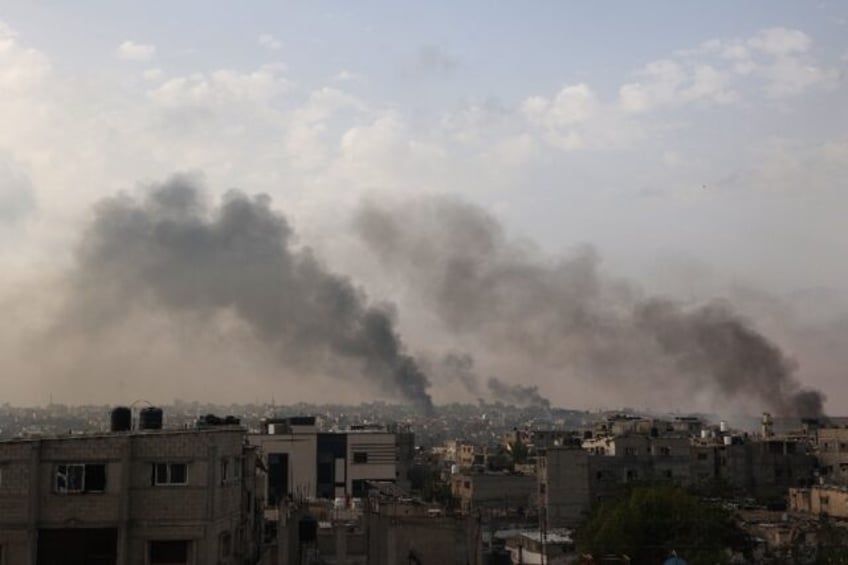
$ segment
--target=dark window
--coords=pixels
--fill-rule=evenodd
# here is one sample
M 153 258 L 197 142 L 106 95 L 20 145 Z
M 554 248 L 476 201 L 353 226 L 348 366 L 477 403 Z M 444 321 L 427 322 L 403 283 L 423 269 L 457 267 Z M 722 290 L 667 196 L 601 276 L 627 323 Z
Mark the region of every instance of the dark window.
M 228 458 L 222 458 L 220 462 L 221 474 L 220 472 L 221 478 L 221 482 L 224 483 L 230 479 L 229 462 Z
M 706 453 L 698 453 L 697 455 L 697 459 L 703 461 L 703 460 L 707 460 L 708 456 L 708 454 Z
M 167 485 L 183 485 L 187 484 L 187 463 L 155 463 L 153 466 L 153 484 L 158 486 Z
M 368 456 L 367 452 L 354 452 L 353 455 L 353 462 L 363 464 L 368 462 Z
M 222 532 L 219 537 L 219 543 L 220 555 L 222 558 L 226 558 L 230 556 L 232 543 L 232 535 L 228 532 Z
M 188 549 L 189 541 L 179 540 L 181 541 L 151 541 L 149 546 L 150 554 L 150 559 L 149 561 L 151 565 L 170 565 L 187 564 L 189 551 Z
M 289 470 L 288 457 L 288 453 L 270 453 L 268 456 L 268 473 L 267 477 L 268 485 L 268 502 L 271 506 L 276 507 L 280 501 L 288 495 L 288 474 Z
M 105 491 L 106 481 L 106 475 L 105 464 L 92 464 L 74 463 L 72 464 L 60 464 L 56 466 L 55 483 L 55 492 L 63 494 L 97 492 L 101 492 Z
M 85 467 L 85 475 L 84 482 L 85 492 L 101 492 L 105 491 L 106 483 L 106 472 L 104 464 L 87 464 Z

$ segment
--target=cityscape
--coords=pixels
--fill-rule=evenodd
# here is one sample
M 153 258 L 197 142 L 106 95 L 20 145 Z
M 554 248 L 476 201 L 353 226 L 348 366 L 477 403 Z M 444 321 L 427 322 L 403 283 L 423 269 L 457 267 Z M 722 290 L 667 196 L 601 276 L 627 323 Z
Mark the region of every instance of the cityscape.
M 848 190 L 848 2 L 841 0 L 514 2 L 274 1 L 0 0 L 0 565 L 848 565 Z

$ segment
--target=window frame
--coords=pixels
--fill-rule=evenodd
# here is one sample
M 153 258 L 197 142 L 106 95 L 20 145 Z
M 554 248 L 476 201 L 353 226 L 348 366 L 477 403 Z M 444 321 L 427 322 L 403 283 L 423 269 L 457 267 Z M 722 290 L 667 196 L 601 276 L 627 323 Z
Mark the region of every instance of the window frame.
M 53 478 L 53 492 L 56 494 L 66 495 L 71 494 L 101 494 L 107 492 L 107 467 L 106 463 L 64 462 L 55 464 Z M 94 488 L 87 484 L 86 476 L 90 474 L 94 477 L 93 468 L 94 466 L 102 468 L 102 488 Z M 64 481 L 64 485 L 60 485 L 60 481 Z M 87 470 L 92 467 L 91 471 Z
M 175 487 L 186 486 L 189 484 L 188 469 L 188 462 L 181 462 L 168 461 L 164 462 L 152 462 L 152 486 L 171 486 Z M 178 482 L 173 479 L 174 473 L 173 468 L 179 466 L 183 468 L 183 482 Z M 160 466 L 165 469 L 165 475 L 164 480 L 160 480 Z

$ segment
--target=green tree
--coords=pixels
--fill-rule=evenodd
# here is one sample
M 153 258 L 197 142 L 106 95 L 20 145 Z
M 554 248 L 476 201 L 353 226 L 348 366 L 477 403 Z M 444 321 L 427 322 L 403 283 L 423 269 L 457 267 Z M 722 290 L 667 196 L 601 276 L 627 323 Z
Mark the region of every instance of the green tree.
M 675 486 L 643 486 L 632 489 L 626 497 L 600 505 L 577 531 L 577 544 L 579 552 L 597 555 L 614 553 L 628 555 L 634 564 L 661 564 L 673 549 L 691 565 L 726 563 L 729 559 L 727 547 L 737 551 L 748 551 L 748 540 L 729 513 L 719 506 L 704 502 Z

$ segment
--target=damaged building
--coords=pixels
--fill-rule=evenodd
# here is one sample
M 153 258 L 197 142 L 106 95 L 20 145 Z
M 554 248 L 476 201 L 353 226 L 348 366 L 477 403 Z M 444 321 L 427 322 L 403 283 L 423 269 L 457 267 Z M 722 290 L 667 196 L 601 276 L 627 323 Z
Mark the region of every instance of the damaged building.
M 130 409 L 115 409 L 111 432 L 6 440 L 0 442 L 0 549 L 4 563 L 43 565 L 135 565 L 219 563 L 230 564 L 256 563 L 260 557 L 262 501 L 257 498 L 256 448 L 245 445 L 246 431 L 233 420 L 206 421 L 191 429 L 162 429 L 162 411 L 154 408 L 143 410 L 137 427 L 133 428 Z

